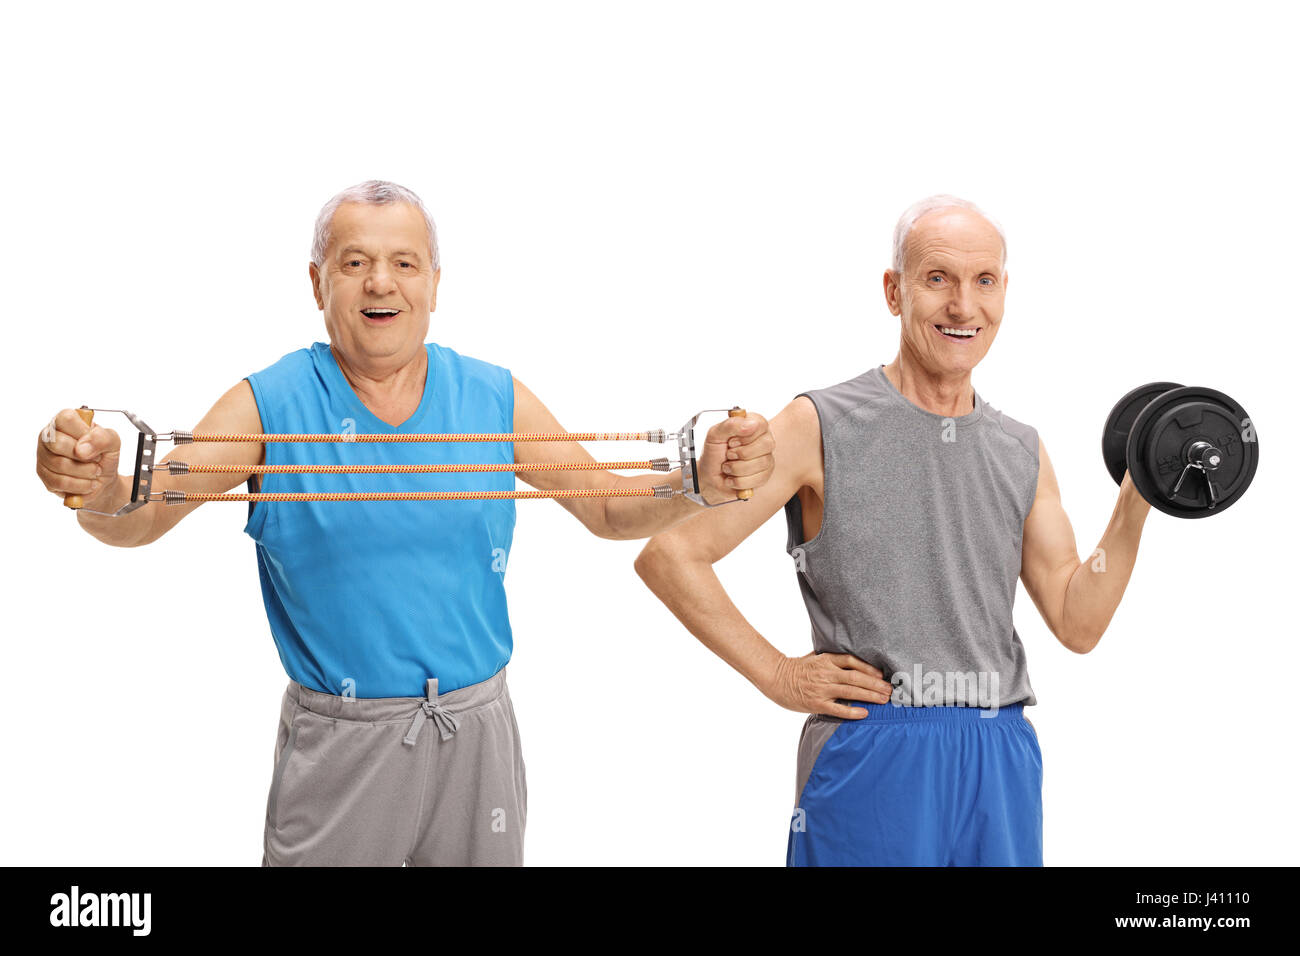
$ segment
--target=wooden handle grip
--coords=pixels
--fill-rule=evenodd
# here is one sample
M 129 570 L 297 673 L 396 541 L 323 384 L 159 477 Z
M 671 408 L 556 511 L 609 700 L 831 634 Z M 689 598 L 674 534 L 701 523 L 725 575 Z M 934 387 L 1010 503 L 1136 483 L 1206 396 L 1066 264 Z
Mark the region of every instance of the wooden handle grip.
M 729 410 L 729 417 L 745 417 L 747 413 L 745 409 L 736 406 Z M 753 494 L 753 489 L 741 489 L 737 491 L 737 497 L 741 499 L 751 499 Z
M 66 508 L 79 509 L 83 507 L 83 501 L 82 496 L 74 494 L 66 494 L 64 498 L 64 504 Z M 86 425 L 92 425 L 94 412 L 89 408 L 83 406 L 77 409 L 77 413 Z

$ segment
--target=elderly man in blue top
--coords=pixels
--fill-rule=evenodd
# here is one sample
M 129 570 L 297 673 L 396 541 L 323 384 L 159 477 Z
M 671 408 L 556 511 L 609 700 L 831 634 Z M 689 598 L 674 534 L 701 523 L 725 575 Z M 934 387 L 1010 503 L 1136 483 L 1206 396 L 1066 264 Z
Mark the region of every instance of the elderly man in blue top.
M 503 579 L 516 516 L 513 498 L 444 501 L 253 501 L 244 530 L 255 540 L 261 587 L 272 634 L 287 674 L 264 830 L 264 865 L 521 865 L 526 808 L 525 769 L 504 674 L 513 643 Z M 545 405 L 508 370 L 426 340 L 441 274 L 435 225 L 418 196 L 397 184 L 371 180 L 345 190 L 326 203 L 317 221 L 309 274 L 329 340 L 295 351 L 241 380 L 217 401 L 194 429 L 200 433 L 492 434 L 565 431 Z M 153 491 L 226 492 L 246 480 L 254 491 L 396 491 L 428 488 L 417 475 L 254 473 L 251 466 L 284 464 L 523 463 L 596 461 L 577 442 L 311 443 L 254 442 L 185 445 L 185 462 L 237 464 L 250 470 L 226 474 L 153 475 Z M 109 544 L 131 548 L 158 540 L 200 503 L 142 507 L 121 517 L 104 517 L 131 498 L 131 476 L 119 475 L 120 436 L 65 408 L 38 440 L 37 470 L 48 491 L 84 497 L 78 521 L 88 533 Z M 751 414 L 714 425 L 699 451 L 697 474 L 704 504 L 720 504 L 761 486 L 774 470 L 774 442 L 764 418 Z M 557 498 L 592 534 L 611 539 L 647 538 L 707 509 L 686 496 Z M 647 488 L 665 484 L 665 475 L 619 476 L 607 470 L 537 471 L 518 473 L 539 490 Z M 456 490 L 513 490 L 515 473 L 508 471 L 458 473 Z M 680 491 L 683 476 L 676 470 L 666 481 Z

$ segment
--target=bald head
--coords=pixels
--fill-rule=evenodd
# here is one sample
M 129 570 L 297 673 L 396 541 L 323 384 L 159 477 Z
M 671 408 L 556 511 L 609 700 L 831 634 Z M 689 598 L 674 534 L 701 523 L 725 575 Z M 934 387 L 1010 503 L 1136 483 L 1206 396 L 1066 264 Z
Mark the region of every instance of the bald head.
M 963 231 L 965 239 L 973 241 L 981 248 L 986 248 L 989 233 L 995 235 L 1001 269 L 1005 269 L 1007 253 L 1006 239 L 1000 225 L 973 203 L 952 195 L 940 194 L 919 201 L 907 209 L 899 219 L 894 230 L 892 269 L 902 275 L 909 261 L 916 262 L 913 253 L 918 226 L 925 221 L 924 233 L 931 233 L 935 230 L 952 229 Z
M 980 214 L 963 208 L 951 207 L 929 212 L 917 219 L 910 230 L 904 243 L 903 264 L 900 274 L 906 275 L 909 268 L 928 268 L 936 256 L 948 261 L 981 262 L 984 268 L 991 268 L 1002 274 L 1005 264 L 1005 246 L 996 227 Z

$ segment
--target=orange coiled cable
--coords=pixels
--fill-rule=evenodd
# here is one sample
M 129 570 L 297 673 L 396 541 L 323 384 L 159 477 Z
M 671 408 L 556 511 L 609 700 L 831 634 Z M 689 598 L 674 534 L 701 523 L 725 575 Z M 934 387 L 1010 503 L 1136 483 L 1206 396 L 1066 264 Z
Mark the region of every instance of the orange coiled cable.
M 453 433 L 409 434 L 294 434 L 222 433 L 194 434 L 188 439 L 193 442 L 258 442 L 297 443 L 320 442 L 367 443 L 502 442 L 557 441 L 651 441 L 650 432 L 637 432 L 479 433 L 457 434 Z
M 175 499 L 178 503 L 224 501 L 258 502 L 265 501 L 403 501 L 493 499 L 568 498 L 632 497 L 654 497 L 656 492 L 652 487 L 629 489 L 575 489 L 555 491 L 489 491 L 302 493 L 281 492 L 237 493 L 158 492 L 162 495 L 173 494 L 183 496 Z
M 192 475 L 387 475 L 436 475 L 440 473 L 490 471 L 588 471 L 621 470 L 625 468 L 654 468 L 654 462 L 644 462 L 527 462 L 519 464 L 490 463 L 448 464 L 187 464 L 186 471 Z M 160 472 L 167 462 L 160 462 Z

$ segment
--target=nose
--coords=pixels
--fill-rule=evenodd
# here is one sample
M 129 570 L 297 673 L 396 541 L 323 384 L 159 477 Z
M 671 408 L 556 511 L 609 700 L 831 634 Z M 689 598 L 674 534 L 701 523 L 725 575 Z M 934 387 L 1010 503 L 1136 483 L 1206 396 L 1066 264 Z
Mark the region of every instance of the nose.
M 381 260 L 377 262 L 368 274 L 365 283 L 365 288 L 368 293 L 377 296 L 383 296 L 393 291 L 396 286 L 394 277 L 388 264 Z
M 949 314 L 955 319 L 965 322 L 971 320 L 975 317 L 974 298 L 971 288 L 966 283 L 957 283 L 949 304 Z

